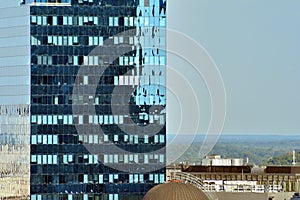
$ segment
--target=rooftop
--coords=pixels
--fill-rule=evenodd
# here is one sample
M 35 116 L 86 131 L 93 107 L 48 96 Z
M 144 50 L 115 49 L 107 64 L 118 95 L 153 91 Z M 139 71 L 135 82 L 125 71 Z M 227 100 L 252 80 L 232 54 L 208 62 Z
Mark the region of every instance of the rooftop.
M 179 182 L 169 182 L 171 183 L 162 184 L 157 186 L 153 188 L 147 193 L 143 199 L 144 200 L 209 200 L 209 199 L 204 192 L 203 192 L 198 188 L 190 184 L 183 183 Z

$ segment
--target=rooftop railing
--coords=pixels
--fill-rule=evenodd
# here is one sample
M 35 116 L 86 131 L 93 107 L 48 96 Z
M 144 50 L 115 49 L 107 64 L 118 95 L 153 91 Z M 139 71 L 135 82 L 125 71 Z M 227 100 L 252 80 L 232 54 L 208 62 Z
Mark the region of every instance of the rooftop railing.
M 183 172 L 171 172 L 171 180 L 180 180 L 181 182 L 188 183 L 195 186 L 196 187 L 202 190 L 205 188 L 205 185 L 203 181 L 197 177 L 191 174 Z M 210 200 L 218 200 L 218 198 L 216 194 L 212 191 L 204 191 L 204 192 Z

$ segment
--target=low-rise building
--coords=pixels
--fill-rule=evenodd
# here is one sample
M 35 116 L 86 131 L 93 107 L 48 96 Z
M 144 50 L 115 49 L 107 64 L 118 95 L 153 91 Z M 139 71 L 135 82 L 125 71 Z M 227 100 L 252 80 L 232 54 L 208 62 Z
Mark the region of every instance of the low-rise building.
M 201 162 L 203 166 L 242 166 L 244 163 L 242 158 L 223 158 L 219 155 L 214 155 L 212 156 L 206 156 Z
M 214 166 L 192 165 L 181 165 L 181 170 L 177 164 L 175 166 L 167 168 L 167 173 L 170 180 L 174 177 L 179 180 L 182 175 L 194 179 L 198 179 L 201 184 L 202 190 L 207 192 L 228 193 L 253 193 L 268 194 L 269 197 L 275 197 L 272 199 L 279 199 L 283 196 L 288 200 L 290 199 L 293 193 L 300 192 L 300 166 L 270 166 L 264 167 L 242 166 Z M 173 176 L 176 174 L 177 172 L 177 176 Z

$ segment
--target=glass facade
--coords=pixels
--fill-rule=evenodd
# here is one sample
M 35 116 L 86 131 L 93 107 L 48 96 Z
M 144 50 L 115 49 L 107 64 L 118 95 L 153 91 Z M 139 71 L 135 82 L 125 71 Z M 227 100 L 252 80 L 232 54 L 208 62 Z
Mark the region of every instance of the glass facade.
M 32 200 L 73 200 L 77 199 L 90 200 L 137 200 L 142 199 L 145 193 L 155 185 L 165 181 L 165 162 L 166 128 L 165 123 L 166 89 L 166 57 L 165 48 L 166 4 L 165 0 L 105 0 L 35 1 L 46 5 L 30 6 L 31 68 L 31 129 L 30 140 L 31 146 L 30 163 L 30 191 Z M 61 5 L 47 6 L 47 3 L 71 3 L 69 5 Z
M 5 1 L 0 6 L 0 69 L 0 199 L 21 199 L 29 196 L 30 178 L 30 110 L 30 51 L 29 28 L 30 24 L 29 19 L 29 7 L 17 6 L 11 1 Z

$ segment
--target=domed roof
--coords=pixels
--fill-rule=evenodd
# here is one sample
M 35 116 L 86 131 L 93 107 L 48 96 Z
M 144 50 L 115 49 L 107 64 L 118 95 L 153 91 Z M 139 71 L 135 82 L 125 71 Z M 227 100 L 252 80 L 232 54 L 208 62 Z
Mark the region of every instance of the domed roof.
M 144 197 L 143 200 L 209 200 L 209 198 L 198 188 L 190 184 L 181 183 L 177 182 L 172 182 L 164 184 L 163 184 L 156 186 L 149 191 Z

